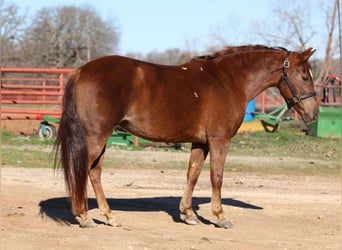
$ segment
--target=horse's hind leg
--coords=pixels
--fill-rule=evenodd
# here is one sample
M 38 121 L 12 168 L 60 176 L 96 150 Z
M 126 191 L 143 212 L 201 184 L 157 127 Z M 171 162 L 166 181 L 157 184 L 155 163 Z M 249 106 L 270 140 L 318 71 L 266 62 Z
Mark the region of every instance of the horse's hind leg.
M 204 144 L 192 144 L 191 152 L 188 169 L 187 176 L 187 182 L 183 197 L 182 198 L 180 204 L 181 219 L 186 223 L 191 225 L 195 225 L 200 223 L 192 208 L 192 197 L 194 188 L 196 184 L 202 168 L 208 153 L 208 145 Z
M 107 218 L 106 224 L 111 226 L 115 226 L 117 227 L 122 225 L 118 222 L 112 212 L 105 197 L 103 189 L 101 182 L 101 173 L 102 169 L 101 169 L 105 151 L 105 146 L 104 146 L 100 154 L 93 160 L 89 162 L 92 162 L 89 173 L 90 180 L 95 193 L 98 205 L 101 212 L 101 215 L 103 215 Z

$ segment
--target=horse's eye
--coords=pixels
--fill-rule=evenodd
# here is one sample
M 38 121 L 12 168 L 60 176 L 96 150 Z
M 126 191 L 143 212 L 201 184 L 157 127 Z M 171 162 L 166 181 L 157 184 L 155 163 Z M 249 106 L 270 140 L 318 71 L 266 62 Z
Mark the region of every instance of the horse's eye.
M 308 81 L 310 79 L 308 77 L 302 76 L 302 80 L 304 81 Z

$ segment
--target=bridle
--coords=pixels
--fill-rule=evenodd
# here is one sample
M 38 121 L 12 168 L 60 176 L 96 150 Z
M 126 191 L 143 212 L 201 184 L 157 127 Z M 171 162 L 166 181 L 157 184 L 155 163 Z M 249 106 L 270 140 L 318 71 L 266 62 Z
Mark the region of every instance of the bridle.
M 282 72 L 282 76 L 280 81 L 281 83 L 285 83 L 288 87 L 292 95 L 292 98 L 290 99 L 284 98 L 286 102 L 288 109 L 290 109 L 302 100 L 312 97 L 315 97 L 317 93 L 313 92 L 308 94 L 298 95 L 293 85 L 288 77 L 289 75 L 288 71 L 290 64 L 289 60 L 289 56 L 291 52 L 286 50 L 287 52 L 286 58 L 283 64 Z

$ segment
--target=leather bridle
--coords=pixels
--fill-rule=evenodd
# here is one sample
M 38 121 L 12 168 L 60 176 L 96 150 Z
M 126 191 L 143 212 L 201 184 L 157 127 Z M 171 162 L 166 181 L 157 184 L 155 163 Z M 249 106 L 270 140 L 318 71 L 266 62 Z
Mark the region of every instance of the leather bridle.
M 280 81 L 281 83 L 285 83 L 288 87 L 292 95 L 292 98 L 288 99 L 284 97 L 285 100 L 287 105 L 288 109 L 290 109 L 302 100 L 312 97 L 315 97 L 317 93 L 313 92 L 308 94 L 298 95 L 293 85 L 288 77 L 289 75 L 288 71 L 290 64 L 289 60 L 289 56 L 291 52 L 286 50 L 287 52 L 286 58 L 283 64 L 282 72 L 282 76 Z

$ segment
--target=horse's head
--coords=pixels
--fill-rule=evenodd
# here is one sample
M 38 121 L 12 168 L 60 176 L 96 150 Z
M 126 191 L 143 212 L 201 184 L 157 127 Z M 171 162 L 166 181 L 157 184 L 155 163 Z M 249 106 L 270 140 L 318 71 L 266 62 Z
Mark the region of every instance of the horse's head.
M 292 107 L 300 114 L 304 122 L 311 122 L 317 119 L 319 108 L 317 100 L 315 97 L 314 85 L 310 65 L 308 61 L 310 57 L 316 50 L 311 48 L 301 53 L 293 52 L 287 52 L 287 55 L 283 65 L 283 70 L 281 79 L 278 86 L 281 94 L 284 98 L 287 104 L 289 109 Z

